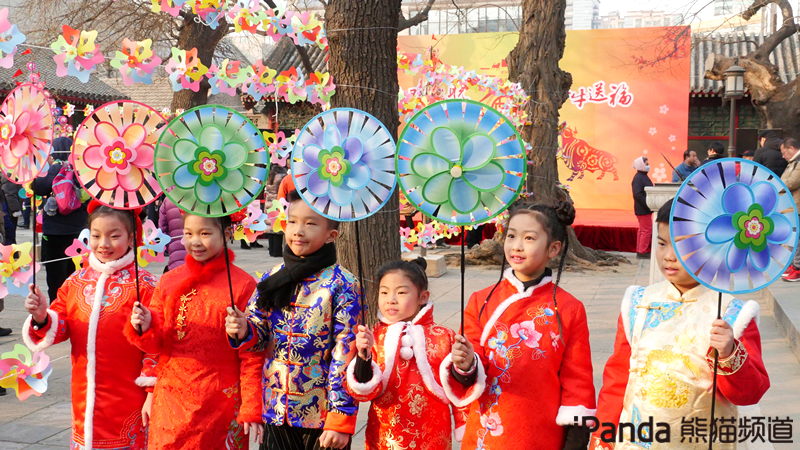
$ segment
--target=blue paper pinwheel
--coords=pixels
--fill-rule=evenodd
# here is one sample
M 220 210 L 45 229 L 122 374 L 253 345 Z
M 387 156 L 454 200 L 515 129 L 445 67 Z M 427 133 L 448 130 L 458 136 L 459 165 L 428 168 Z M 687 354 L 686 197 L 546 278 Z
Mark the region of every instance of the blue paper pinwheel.
M 760 164 L 745 160 L 732 158 L 705 165 L 687 178 L 679 190 L 673 203 L 670 226 L 673 245 L 681 263 L 696 280 L 715 291 L 732 294 L 742 294 L 760 290 L 778 279 L 792 261 L 798 238 L 798 213 L 791 194 L 780 178 Z M 737 176 L 737 163 L 741 168 Z
M 394 141 L 385 126 L 372 116 L 362 111 L 346 108 L 336 108 L 322 113 L 312 119 L 297 136 L 297 140 L 293 151 L 291 168 L 297 189 L 308 205 L 324 216 L 339 221 L 352 221 L 365 218 L 379 210 L 387 201 L 395 187 L 396 179 L 392 161 L 394 154 Z

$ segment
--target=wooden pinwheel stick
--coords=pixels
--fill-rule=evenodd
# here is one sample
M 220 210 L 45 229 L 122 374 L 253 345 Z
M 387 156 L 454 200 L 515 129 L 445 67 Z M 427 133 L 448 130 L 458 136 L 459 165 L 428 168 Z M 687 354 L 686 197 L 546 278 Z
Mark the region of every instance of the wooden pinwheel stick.
M 466 242 L 465 226 L 462 225 L 461 230 L 461 298 L 460 321 L 460 333 L 463 337 L 464 333 L 464 320 L 465 298 L 465 285 L 464 287 L 465 279 L 465 240 Z
M 712 445 L 714 441 L 715 432 L 716 426 L 714 421 L 715 419 L 715 409 L 717 389 L 717 379 L 718 369 L 717 367 L 719 359 L 719 351 L 715 349 L 714 363 L 712 383 L 712 401 L 711 408 L 710 429 L 711 431 L 709 441 L 709 450 L 712 450 Z M 721 319 L 722 297 L 722 292 L 718 292 L 718 310 L 717 319 Z
M 133 217 L 133 242 L 134 260 L 135 282 L 136 298 L 138 303 L 141 305 L 140 290 L 139 282 L 138 251 L 137 220 L 137 216 L 136 212 L 132 208 L 131 212 Z M 137 328 L 137 332 L 139 336 L 142 336 L 142 328 L 140 324 Z
M 228 280 L 230 297 L 231 301 L 231 307 L 235 312 L 236 308 L 232 286 L 231 274 L 230 269 L 230 259 L 228 254 L 227 237 L 223 227 L 223 250 L 226 266 Z M 239 347 L 239 340 L 234 338 L 235 347 Z M 220 223 L 222 224 L 222 219 L 220 219 Z

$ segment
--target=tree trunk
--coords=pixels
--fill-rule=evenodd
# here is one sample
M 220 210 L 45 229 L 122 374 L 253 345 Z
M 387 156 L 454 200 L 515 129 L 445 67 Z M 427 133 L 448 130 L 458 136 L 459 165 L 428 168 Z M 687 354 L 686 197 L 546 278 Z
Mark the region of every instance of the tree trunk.
M 194 20 L 197 15 L 188 12 L 183 23 L 183 27 L 179 35 L 176 47 L 181 49 L 190 50 L 196 47 L 198 58 L 207 67 L 211 66 L 213 58 L 217 45 L 226 34 L 228 29 L 228 25 L 225 19 L 221 18 L 219 24 L 215 30 Z M 174 93 L 171 108 L 173 112 L 179 108 L 189 109 L 199 105 L 203 105 L 207 103 L 210 86 L 208 79 L 204 78 L 197 93 L 189 89 L 183 89 Z
M 325 19 L 329 45 L 329 71 L 334 82 L 337 86 L 336 93 L 331 99 L 331 107 L 349 107 L 362 110 L 371 114 L 384 124 L 396 140 L 399 123 L 397 100 L 398 85 L 397 70 L 397 31 L 401 0 L 330 0 L 326 8 Z M 377 285 L 376 272 L 385 262 L 400 259 L 399 215 L 398 194 L 397 189 L 382 210 L 368 218 L 354 223 L 342 223 L 337 243 L 339 262 L 358 277 L 363 284 L 366 295 L 365 306 L 369 311 L 364 315 L 368 324 L 376 322 L 377 305 Z M 363 273 L 358 273 L 358 260 L 360 256 Z M 360 243 L 360 248 L 356 247 L 356 229 Z
M 568 92 L 572 82 L 571 74 L 560 69 L 559 62 L 564 53 L 566 36 L 564 24 L 566 0 L 522 0 L 522 18 L 518 44 L 507 58 L 510 80 L 520 83 L 530 97 L 526 108 L 532 124 L 525 125 L 521 131 L 522 138 L 533 146 L 528 155 L 529 161 L 526 188 L 531 195 L 530 200 L 537 202 L 553 202 L 564 198 L 564 193 L 557 187 L 558 175 L 557 165 L 559 109 L 568 98 Z M 597 258 L 593 251 L 582 246 L 578 241 L 573 230 L 569 228 L 569 246 L 575 256 L 596 263 Z

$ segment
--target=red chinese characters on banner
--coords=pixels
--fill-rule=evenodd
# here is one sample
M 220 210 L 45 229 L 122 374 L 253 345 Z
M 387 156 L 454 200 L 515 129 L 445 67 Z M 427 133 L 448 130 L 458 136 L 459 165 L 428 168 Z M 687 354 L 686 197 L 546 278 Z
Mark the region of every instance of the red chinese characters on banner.
M 628 107 L 634 102 L 634 95 L 630 91 L 626 82 L 621 82 L 617 84 L 609 84 L 609 93 L 606 93 L 606 85 L 605 81 L 599 81 L 588 87 L 581 87 L 576 91 L 569 90 L 570 102 L 576 106 L 579 110 L 583 109 L 586 103 L 607 104 L 611 107 Z

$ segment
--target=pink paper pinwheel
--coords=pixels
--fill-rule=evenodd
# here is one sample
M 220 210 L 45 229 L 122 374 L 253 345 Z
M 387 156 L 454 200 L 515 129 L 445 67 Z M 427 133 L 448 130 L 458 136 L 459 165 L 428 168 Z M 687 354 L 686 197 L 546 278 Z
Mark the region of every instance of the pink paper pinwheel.
M 187 0 L 151 0 L 152 5 L 150 10 L 156 13 L 161 12 L 166 12 L 172 16 L 177 17 L 183 4 L 187 2 Z
M 275 9 L 268 9 L 265 13 L 265 17 L 262 21 L 262 27 L 265 31 L 267 35 L 271 37 L 276 43 L 284 36 L 288 34 L 292 31 L 291 18 L 291 12 L 285 13 L 280 7 Z
M 262 61 L 258 61 L 245 71 L 244 80 L 242 84 L 242 91 L 247 93 L 253 97 L 256 101 L 260 101 L 264 95 L 271 93 L 275 91 L 275 77 L 277 71 L 265 66 Z
M 152 84 L 152 73 L 157 66 L 161 64 L 162 60 L 151 51 L 152 39 L 146 39 L 143 41 L 132 41 L 126 38 L 123 41 L 123 52 L 117 51 L 114 59 L 110 62 L 111 66 L 118 69 L 126 86 L 136 83 Z
M 329 103 L 331 98 L 335 92 L 335 85 L 333 84 L 329 73 L 315 72 L 309 76 L 309 80 L 306 83 L 306 88 L 308 99 L 311 103 L 316 103 L 322 105 Z
M 7 68 L 11 68 L 13 64 L 13 58 L 19 44 L 25 42 L 26 36 L 17 30 L 17 25 L 10 24 L 8 20 L 8 8 L 0 9 L 0 67 Z
M 42 352 L 31 353 L 24 345 L 16 344 L 13 351 L 0 354 L 0 387 L 14 390 L 19 400 L 24 401 L 32 395 L 40 396 L 47 390 L 47 380 L 52 372 L 52 368 L 49 357 Z
M 90 231 L 87 229 L 83 229 L 78 238 L 74 240 L 72 245 L 71 245 L 65 250 L 65 254 L 72 257 L 72 260 L 75 266 L 76 270 L 80 270 L 88 261 L 88 257 L 90 252 L 89 245 Z
M 145 267 L 152 262 L 165 262 L 165 257 L 164 255 L 167 244 L 173 239 L 167 234 L 160 229 L 150 220 L 143 222 L 143 244 L 137 248 L 139 249 L 138 261 L 140 266 Z
M 248 216 L 237 226 L 233 237 L 237 240 L 244 240 L 248 242 L 255 242 L 259 236 L 267 230 L 269 219 L 268 215 L 261 210 L 260 204 L 254 202 L 249 205 L 246 211 Z
M 266 210 L 268 227 L 271 227 L 273 233 L 285 232 L 287 215 L 286 217 L 286 211 L 288 207 L 288 203 L 283 199 L 273 200 L 271 207 Z
M 50 104 L 43 91 L 30 84 L 22 84 L 13 90 L 6 98 L 0 110 L 0 165 L 9 180 L 18 184 L 24 184 L 34 179 L 45 166 L 50 153 L 53 136 L 53 118 L 51 112 Z
M 182 89 L 190 89 L 195 92 L 199 92 L 200 82 L 204 75 L 208 72 L 208 68 L 202 64 L 197 56 L 197 49 L 185 50 L 172 47 L 172 56 L 164 69 L 169 73 L 169 79 L 171 80 L 173 91 L 179 91 Z
M 282 72 L 276 79 L 280 84 L 278 92 L 279 95 L 284 97 L 286 101 L 293 104 L 299 101 L 306 99 L 307 95 L 305 84 L 305 79 L 302 73 L 298 73 L 297 68 L 293 67 L 288 70 Z
M 231 8 L 228 12 L 228 16 L 234 21 L 235 32 L 239 32 L 246 31 L 252 34 L 256 34 L 259 23 L 267 17 L 266 13 L 262 12 L 259 0 L 236 0 Z
M 267 144 L 270 154 L 270 162 L 285 167 L 293 145 L 294 143 L 294 139 L 286 139 L 284 132 L 281 131 L 274 133 L 267 131 L 263 132 L 264 139 Z
M 153 173 L 154 157 L 154 146 L 161 132 L 156 128 L 165 122 L 162 116 L 146 105 L 130 101 L 111 102 L 98 108 L 86 118 L 76 133 L 73 151 L 73 162 L 79 181 L 90 195 L 106 205 L 119 209 L 133 209 L 149 204 L 162 193 Z
M 90 74 L 96 70 L 98 64 L 104 63 L 105 58 L 100 51 L 99 45 L 95 43 L 97 31 L 81 31 L 73 29 L 67 25 L 63 25 L 63 33 L 58 40 L 50 45 L 51 49 L 56 53 L 54 59 L 57 65 L 56 75 L 60 77 L 69 75 L 77 77 L 83 83 L 88 82 Z
M 28 284 L 35 271 L 40 271 L 41 265 L 37 263 L 31 268 L 33 262 L 31 254 L 32 246 L 32 242 L 27 242 L 22 244 L 0 245 L 0 279 L 2 279 L 2 285 L 0 285 L 0 297 L 5 297 L 6 295 L 13 294 L 24 296 L 28 294 Z

